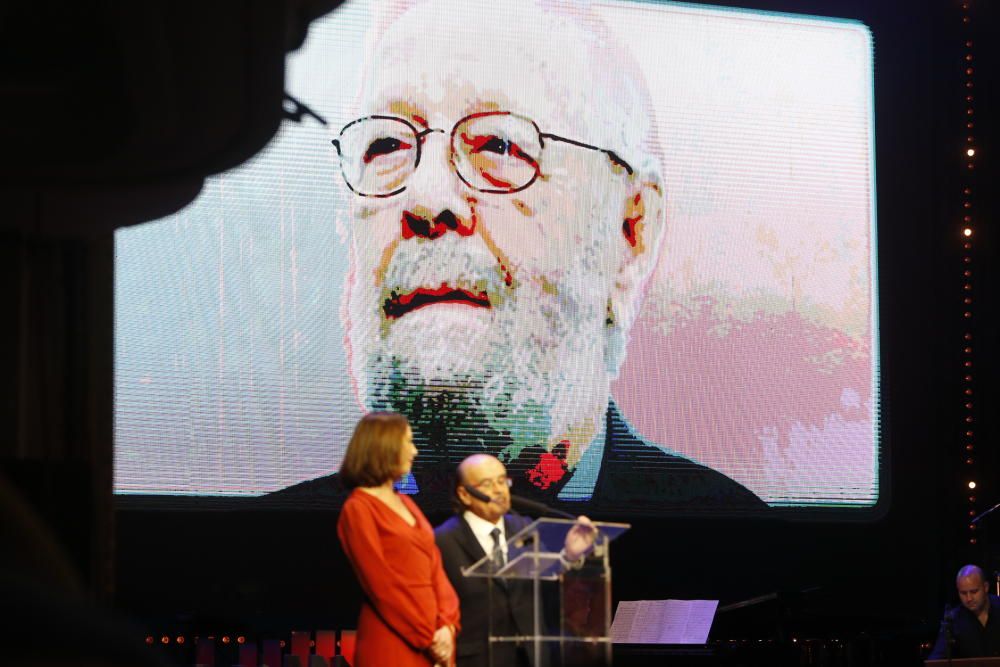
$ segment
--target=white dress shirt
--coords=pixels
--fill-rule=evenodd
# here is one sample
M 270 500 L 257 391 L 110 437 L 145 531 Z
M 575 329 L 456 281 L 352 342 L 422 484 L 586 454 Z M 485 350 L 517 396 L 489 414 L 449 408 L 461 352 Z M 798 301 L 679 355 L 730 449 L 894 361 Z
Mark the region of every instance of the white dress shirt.
M 494 546 L 493 539 L 490 533 L 496 528 L 500 530 L 499 543 L 501 552 L 506 563 L 507 557 L 507 543 L 506 539 L 504 521 L 502 517 L 496 523 L 492 523 L 482 518 L 467 510 L 463 513 L 462 517 L 467 523 L 487 556 L 491 556 Z

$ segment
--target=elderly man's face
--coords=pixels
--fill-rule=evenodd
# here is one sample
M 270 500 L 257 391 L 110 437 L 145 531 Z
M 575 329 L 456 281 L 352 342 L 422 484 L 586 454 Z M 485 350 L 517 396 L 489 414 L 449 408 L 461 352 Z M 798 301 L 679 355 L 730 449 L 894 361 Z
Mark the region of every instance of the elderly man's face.
M 471 55 L 426 48 L 426 34 L 405 34 L 386 39 L 377 54 L 365 113 L 403 119 L 416 130 L 416 140 L 374 136 L 359 155 L 359 170 L 396 193 L 386 197 L 354 197 L 350 280 L 346 310 L 353 375 L 367 407 L 387 406 L 413 414 L 414 404 L 429 410 L 444 395 L 449 408 L 479 416 L 491 432 L 502 435 L 500 457 L 511 461 L 527 446 L 566 443 L 572 466 L 601 427 L 616 361 L 609 359 L 615 309 L 621 297 L 622 267 L 636 251 L 623 229 L 623 220 L 636 213 L 636 179 L 605 153 L 543 138 L 544 150 L 522 123 L 498 143 L 490 124 L 462 125 L 451 135 L 456 122 L 473 115 L 505 111 L 530 120 L 543 132 L 592 143 L 588 114 L 606 113 L 584 84 L 558 93 L 546 93 L 546 71 L 523 34 L 517 49 L 490 51 L 489 45 Z M 523 144 L 528 155 L 521 160 L 522 170 L 538 170 L 532 185 L 513 193 L 485 193 L 469 186 L 470 179 L 485 189 L 506 187 L 505 176 L 489 169 L 503 155 L 516 157 Z M 420 165 L 409 174 L 403 154 L 421 141 Z M 558 35 L 550 35 L 548 49 L 575 49 L 571 39 L 560 45 Z M 499 124 L 512 119 L 487 116 Z

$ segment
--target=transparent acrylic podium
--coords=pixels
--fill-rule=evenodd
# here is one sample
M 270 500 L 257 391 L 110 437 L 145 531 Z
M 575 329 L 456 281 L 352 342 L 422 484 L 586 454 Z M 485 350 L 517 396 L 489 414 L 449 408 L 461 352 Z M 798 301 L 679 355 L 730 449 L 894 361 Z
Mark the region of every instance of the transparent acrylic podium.
M 508 552 L 506 562 L 499 566 L 490 553 L 463 571 L 464 576 L 488 578 L 489 602 L 489 642 L 491 667 L 505 667 L 518 647 L 527 651 L 533 667 L 585 667 L 611 665 L 610 629 L 612 620 L 611 591 L 610 543 L 631 527 L 623 523 L 594 522 L 597 532 L 593 550 L 584 558 L 569 564 L 562 555 L 567 534 L 576 522 L 568 519 L 538 519 L 507 539 Z

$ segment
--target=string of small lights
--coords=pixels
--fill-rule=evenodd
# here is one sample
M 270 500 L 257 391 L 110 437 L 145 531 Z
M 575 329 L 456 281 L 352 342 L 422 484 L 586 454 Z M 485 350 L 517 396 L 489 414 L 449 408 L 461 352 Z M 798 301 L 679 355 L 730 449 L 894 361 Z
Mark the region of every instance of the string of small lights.
M 971 545 L 977 544 L 976 525 L 970 521 L 976 515 L 977 481 L 974 471 L 975 458 L 973 384 L 973 336 L 972 332 L 973 306 L 972 258 L 974 229 L 972 200 L 976 150 L 975 132 L 974 81 L 971 0 L 964 0 L 961 4 L 962 37 L 964 44 L 964 54 L 962 65 L 964 69 L 965 135 L 966 139 L 963 155 L 964 169 L 961 225 L 963 274 L 963 313 L 964 325 L 963 365 L 964 433 L 965 437 L 964 458 L 968 491 L 968 540 Z

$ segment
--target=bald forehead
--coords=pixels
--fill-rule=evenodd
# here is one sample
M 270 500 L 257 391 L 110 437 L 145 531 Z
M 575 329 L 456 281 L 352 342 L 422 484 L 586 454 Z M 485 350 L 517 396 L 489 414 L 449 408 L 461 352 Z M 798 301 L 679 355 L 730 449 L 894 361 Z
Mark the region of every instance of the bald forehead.
M 967 589 L 978 589 L 985 585 L 985 579 L 979 574 L 973 574 L 968 576 L 960 577 L 956 580 L 956 586 L 958 590 Z
M 468 457 L 461 462 L 458 468 L 458 474 L 461 481 L 466 482 L 472 480 L 477 481 L 484 478 L 505 474 L 506 470 L 503 464 L 493 456 L 485 454 L 477 454 Z
M 585 20 L 557 2 L 544 9 L 534 3 L 519 0 L 491 3 L 445 0 L 433 0 L 418 4 L 402 14 L 388 17 L 371 53 L 363 76 L 362 111 L 370 113 L 386 110 L 392 103 L 407 102 L 423 108 L 428 115 L 449 116 L 431 120 L 432 124 L 447 123 L 494 105 L 532 118 L 545 131 L 561 134 L 626 153 L 640 151 L 650 123 L 642 98 L 644 88 L 640 74 L 618 45 L 611 44 L 602 23 Z
M 986 581 L 982 570 L 978 566 L 972 565 L 967 565 L 960 569 L 956 577 L 956 584 L 961 586 L 963 583 L 977 587 Z

